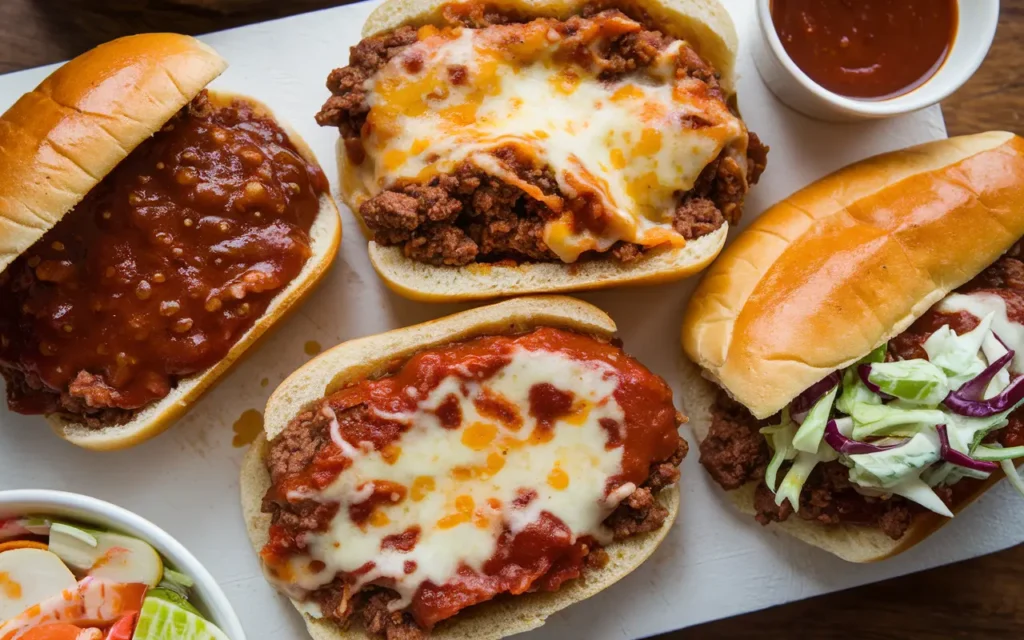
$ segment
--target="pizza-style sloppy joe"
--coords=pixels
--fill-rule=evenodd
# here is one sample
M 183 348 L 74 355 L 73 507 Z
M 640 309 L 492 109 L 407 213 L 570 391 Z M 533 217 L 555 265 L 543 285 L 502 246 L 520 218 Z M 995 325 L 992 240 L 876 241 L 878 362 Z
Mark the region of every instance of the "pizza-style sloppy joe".
M 273 515 L 261 557 L 269 578 L 312 617 L 346 625 L 357 619 L 366 631 L 394 638 L 423 638 L 434 625 L 498 595 L 554 590 L 609 561 L 604 546 L 662 527 L 669 512 L 657 495 L 679 478 L 678 466 L 688 448 L 676 430 L 681 422 L 667 384 L 611 342 L 564 329 L 541 327 L 515 335 L 490 335 L 423 350 L 392 366 L 385 376 L 353 382 L 308 406 L 270 443 L 264 459 L 271 484 L 263 500 L 263 512 Z
M 688 42 L 667 34 L 642 11 L 591 6 L 566 19 L 525 17 L 472 2 L 444 6 L 441 25 L 403 26 L 366 38 L 351 50 L 350 65 L 332 71 L 327 84 L 332 94 L 316 118 L 320 124 L 339 127 L 344 143 L 342 188 L 379 245 L 401 247 L 406 258 L 433 265 L 463 266 L 473 263 L 573 262 L 605 256 L 622 263 L 637 261 L 653 248 L 676 249 L 740 219 L 745 195 L 766 167 L 767 148 L 742 122 L 715 68 Z
M 311 253 L 309 234 L 328 184 L 320 168 L 304 159 L 283 129 L 270 117 L 257 113 L 246 100 L 215 102 L 203 91 L 151 138 L 140 145 L 37 242 L 0 274 L 0 371 L 6 380 L 9 406 L 20 413 L 59 414 L 81 424 L 98 427 L 129 422 L 138 410 L 169 395 L 179 379 L 202 371 L 220 361 L 267 308 L 274 296 L 299 274 Z

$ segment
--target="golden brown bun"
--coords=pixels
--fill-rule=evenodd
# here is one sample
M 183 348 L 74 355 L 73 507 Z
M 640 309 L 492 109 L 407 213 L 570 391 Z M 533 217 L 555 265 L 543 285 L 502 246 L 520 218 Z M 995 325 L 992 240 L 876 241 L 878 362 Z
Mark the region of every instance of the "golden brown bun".
M 948 523 L 950 519 L 931 512 L 920 513 L 901 539 L 893 540 L 879 529 L 852 525 L 822 525 L 793 515 L 783 522 L 770 525 L 802 541 L 832 553 L 847 561 L 861 563 L 880 561 L 903 552 L 917 544 Z M 688 362 L 684 373 L 682 401 L 698 443 L 707 436 L 711 423 L 710 410 L 715 398 L 716 391 L 713 385 L 702 377 L 696 366 Z M 752 517 L 755 513 L 753 499 L 757 483 L 751 482 L 736 490 L 726 492 L 728 499 L 743 513 Z M 959 513 L 1002 478 L 1002 471 L 997 471 L 986 480 L 978 484 L 976 490 L 951 511 Z
M 23 95 L 0 119 L 0 272 L 48 231 L 137 146 L 150 137 L 226 68 L 226 62 L 211 48 L 192 37 L 175 34 L 147 34 L 121 38 L 94 48 L 60 67 L 31 92 Z
M 300 411 L 344 384 L 384 373 L 396 359 L 404 359 L 421 350 L 479 336 L 522 332 L 538 326 L 554 326 L 610 339 L 617 329 L 612 319 L 596 307 L 569 297 L 531 297 L 516 299 L 467 311 L 426 323 L 346 342 L 326 351 L 289 376 L 271 395 L 265 413 L 265 435 L 250 448 L 241 467 L 241 498 L 247 529 L 254 548 L 259 551 L 267 542 L 271 516 L 261 512 L 261 501 L 271 483 L 263 458 L 267 441 L 278 435 Z M 609 564 L 600 570 L 589 570 L 579 579 L 568 582 L 557 591 L 500 598 L 469 608 L 435 628 L 430 637 L 434 640 L 495 640 L 541 626 L 549 615 L 602 591 L 637 568 L 664 539 L 678 512 L 679 492 L 674 486 L 660 492 L 658 501 L 670 511 L 661 529 L 608 546 Z M 355 625 L 345 631 L 332 623 L 304 616 L 308 631 L 314 640 L 361 640 L 373 637 Z
M 710 378 L 761 419 L 776 413 L 802 391 L 831 372 L 849 365 L 901 332 L 939 300 L 989 266 L 1024 234 L 1024 140 L 1009 133 L 993 132 L 930 143 L 859 162 L 797 192 L 756 219 L 705 275 L 686 310 L 682 335 L 684 351 L 703 371 L 690 362 L 684 375 L 683 403 L 698 441 L 705 438 L 711 425 L 710 411 L 716 392 Z M 878 529 L 851 525 L 825 526 L 793 517 L 772 526 L 854 563 L 882 560 L 912 547 L 949 521 L 930 512 L 919 516 L 901 540 L 894 541 Z M 754 482 L 727 494 L 740 510 L 753 516 Z M 959 512 L 998 481 L 1003 474 L 995 473 L 952 511 Z
M 516 295 L 590 290 L 628 285 L 653 284 L 676 280 L 699 272 L 714 260 L 724 245 L 728 230 L 727 224 L 715 232 L 691 242 L 679 249 L 655 249 L 628 265 L 608 257 L 568 264 L 559 262 L 501 265 L 476 263 L 461 267 L 441 267 L 425 264 L 405 257 L 401 246 L 384 247 L 370 240 L 369 251 L 373 268 L 393 291 L 411 299 L 433 302 L 474 300 Z M 647 14 L 663 32 L 691 43 L 722 75 L 721 83 L 728 93 L 733 92 L 735 55 L 738 48 L 738 39 L 729 14 L 717 0 L 627 0 L 623 2 L 607 2 L 608 6 L 631 7 Z M 452 0 L 389 0 L 375 10 L 364 25 L 362 34 L 366 37 L 407 25 L 444 24 L 440 10 Z M 499 0 L 488 5 L 526 16 L 564 18 L 580 13 L 590 0 Z M 342 198 L 358 218 L 359 204 L 369 196 L 361 191 L 342 194 Z M 338 144 L 338 160 L 341 174 L 345 176 L 348 160 L 343 145 Z
M 935 303 L 985 269 L 1024 235 L 1024 140 L 1010 133 L 992 132 L 938 141 L 865 160 L 845 168 L 793 194 L 758 217 L 707 272 L 688 305 L 681 334 L 685 351 L 708 375 L 760 419 L 773 415 L 808 387 L 831 372 L 847 366 L 901 332 Z
M 226 68 L 226 62 L 212 49 L 192 37 L 174 34 L 148 34 L 122 38 L 98 47 L 63 65 L 0 118 L 0 272 L 46 233 L 139 144 L 147 140 Z M 180 380 L 168 396 L 144 408 L 127 424 L 94 429 L 55 415 L 47 418 L 58 435 L 81 447 L 98 450 L 127 448 L 155 436 L 173 424 L 267 329 L 309 292 L 331 264 L 340 242 L 340 217 L 331 195 L 324 194 L 310 234 L 313 254 L 297 277 L 273 299 L 265 314 L 236 343 L 225 358 L 206 371 Z M 265 106 L 247 97 L 209 92 L 213 103 L 225 104 L 234 99 L 247 101 L 257 113 L 274 116 Z M 306 160 L 317 164 L 311 149 L 292 131 L 289 137 Z

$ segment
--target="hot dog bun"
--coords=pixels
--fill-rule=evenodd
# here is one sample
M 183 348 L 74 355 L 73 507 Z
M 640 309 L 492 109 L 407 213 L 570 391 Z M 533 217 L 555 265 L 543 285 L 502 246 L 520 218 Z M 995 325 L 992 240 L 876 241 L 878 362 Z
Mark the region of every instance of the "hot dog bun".
M 830 372 L 848 366 L 904 330 L 938 301 L 992 264 L 1024 234 L 1024 140 L 1010 133 L 994 132 L 939 141 L 872 158 L 843 169 L 795 193 L 760 216 L 723 254 L 703 278 L 686 310 L 682 331 L 683 350 L 697 366 L 690 367 L 683 394 L 684 406 L 699 441 L 707 435 L 715 393 L 711 379 L 759 418 L 769 417 Z M 895 542 L 876 529 L 851 526 L 825 527 L 793 517 L 778 525 L 790 534 L 853 562 L 877 561 L 909 548 L 949 521 L 931 512 L 918 517 L 904 537 Z M 753 483 L 728 494 L 742 511 L 753 514 Z M 1002 477 L 997 472 L 953 511 L 963 508 Z
M 635 261 L 626 263 L 604 256 L 576 262 L 473 263 L 458 267 L 429 265 L 406 257 L 401 246 L 383 246 L 374 241 L 368 231 L 370 262 L 389 288 L 406 298 L 430 302 L 475 300 L 515 295 L 577 291 L 672 281 L 701 272 L 722 251 L 730 226 L 726 223 L 713 232 L 690 241 L 682 248 L 653 248 Z M 655 27 L 668 35 L 687 41 L 721 74 L 720 82 L 728 96 L 734 92 L 734 69 L 738 40 L 732 20 L 718 0 L 633 0 L 605 3 L 610 8 L 619 7 L 648 17 Z M 451 0 L 390 0 L 376 9 L 364 25 L 363 36 L 368 37 L 403 26 L 444 25 L 442 10 Z M 505 0 L 486 5 L 531 19 L 541 17 L 565 19 L 594 4 L 583 0 Z M 341 197 L 358 218 L 360 205 L 369 196 L 363 189 L 343 189 Z M 350 162 L 343 144 L 339 144 L 337 154 L 341 175 L 346 176 Z
M 592 305 L 567 297 L 528 297 L 478 308 L 429 322 L 343 343 L 319 355 L 287 378 L 272 394 L 266 407 L 264 423 L 265 435 L 248 450 L 241 471 L 241 500 L 249 537 L 257 553 L 267 542 L 271 516 L 261 512 L 261 502 L 271 482 L 263 457 L 268 440 L 276 437 L 301 410 L 340 387 L 386 371 L 388 366 L 421 350 L 484 335 L 517 333 L 541 326 L 557 327 L 605 338 L 613 337 L 617 327 L 609 316 Z M 435 640 L 495 640 L 541 626 L 549 615 L 598 593 L 630 573 L 651 555 L 667 534 L 678 512 L 679 492 L 674 486 L 659 492 L 658 499 L 670 512 L 660 529 L 618 542 L 606 548 L 611 560 L 605 568 L 586 572 L 581 578 L 567 582 L 556 592 L 531 593 L 493 600 L 462 611 L 433 630 L 430 637 Z M 332 623 L 303 615 L 310 634 L 315 640 L 352 640 L 372 638 L 356 625 L 344 630 Z
M 211 48 L 192 37 L 175 34 L 147 34 L 122 38 L 100 46 L 63 65 L 0 117 L 0 201 L 0 271 L 31 246 L 68 213 L 135 148 L 146 141 L 226 69 L 227 63 Z M 96 429 L 55 416 L 47 417 L 58 435 L 79 446 L 103 451 L 133 446 L 162 432 L 184 413 L 267 329 L 308 293 L 329 267 L 340 243 L 340 218 L 332 197 L 323 194 L 319 214 L 311 230 L 312 255 L 299 275 L 273 299 L 265 314 L 236 343 L 225 358 L 206 371 L 180 380 L 167 396 L 139 411 L 129 423 Z M 269 109 L 249 97 L 209 92 L 214 104 L 243 99 L 259 113 L 270 115 Z M 317 164 L 311 149 L 293 132 L 288 131 L 292 142 L 308 162 Z

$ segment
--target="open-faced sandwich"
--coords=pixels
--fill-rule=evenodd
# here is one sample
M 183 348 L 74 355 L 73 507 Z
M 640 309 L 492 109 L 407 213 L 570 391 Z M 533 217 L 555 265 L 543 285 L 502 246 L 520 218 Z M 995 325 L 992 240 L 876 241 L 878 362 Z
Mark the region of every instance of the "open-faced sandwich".
M 740 219 L 745 195 L 765 168 L 767 149 L 740 119 L 735 106 L 734 61 L 738 41 L 730 17 L 716 0 L 465 0 L 389 0 L 372 13 L 363 30 L 364 40 L 351 49 L 349 64 L 332 72 L 327 83 L 332 95 L 317 116 L 319 124 L 338 127 L 341 193 L 368 233 L 371 263 L 387 284 L 401 295 L 424 300 L 453 300 L 584 289 L 677 279 L 703 269 L 721 251 L 729 225 Z
M 683 325 L 683 348 L 713 385 L 695 375 L 686 386 L 685 406 L 700 441 L 700 462 L 743 511 L 851 561 L 885 559 L 921 541 L 1005 475 L 1024 494 L 1013 460 L 1024 458 L 1024 263 L 1020 252 L 1024 226 L 1024 140 L 1009 133 L 994 132 L 931 143 L 854 164 L 794 194 L 757 219 L 706 274 L 689 305 Z
M 256 442 L 243 463 L 241 489 L 246 524 L 269 580 L 304 614 L 310 634 L 318 640 L 377 637 L 496 639 L 537 627 L 552 613 L 595 594 L 637 568 L 657 548 L 677 514 L 679 465 L 688 450 L 677 429 L 682 420 L 667 383 L 620 349 L 613 321 L 596 307 L 567 297 L 538 297 L 517 299 L 339 345 L 299 369 L 274 392 L 266 408 L 266 439 Z
M 80 446 L 96 449 L 124 448 L 158 434 L 188 409 L 261 334 L 310 290 L 330 265 L 340 240 L 340 221 L 326 179 L 311 152 L 298 137 L 287 132 L 264 106 L 250 98 L 205 90 L 227 65 L 213 50 L 193 38 L 174 34 L 147 34 L 107 42 L 62 66 L 0 117 L 0 371 L 5 379 L 9 407 L 16 412 L 46 415 L 59 435 Z

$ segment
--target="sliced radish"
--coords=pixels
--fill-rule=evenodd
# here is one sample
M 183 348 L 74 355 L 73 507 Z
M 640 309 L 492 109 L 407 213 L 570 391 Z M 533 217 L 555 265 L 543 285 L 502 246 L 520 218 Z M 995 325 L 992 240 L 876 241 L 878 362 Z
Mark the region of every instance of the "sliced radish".
M 0 620 L 6 620 L 17 615 L 29 607 L 74 586 L 77 580 L 58 556 L 48 551 L 30 548 L 19 548 L 0 553 Z

